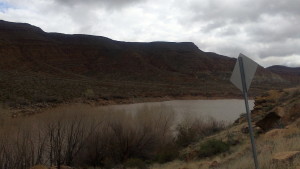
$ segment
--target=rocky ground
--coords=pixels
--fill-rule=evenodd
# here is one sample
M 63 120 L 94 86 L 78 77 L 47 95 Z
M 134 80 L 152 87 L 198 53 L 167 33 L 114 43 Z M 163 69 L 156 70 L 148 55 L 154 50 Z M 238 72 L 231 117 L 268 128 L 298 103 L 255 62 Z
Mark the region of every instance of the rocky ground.
M 259 97 L 255 98 L 255 106 L 252 112 L 252 116 L 259 161 L 261 168 L 276 169 L 280 169 L 289 168 L 293 169 L 300 168 L 300 94 L 300 88 L 290 88 L 292 89 L 278 90 L 273 90 L 266 93 Z M 234 124 L 218 134 L 208 137 L 188 147 L 181 152 L 181 156 L 185 161 L 178 161 L 163 165 L 152 166 L 153 169 L 167 169 L 171 168 L 186 169 L 204 169 L 208 168 L 229 169 L 241 169 L 254 168 L 247 124 L 245 115 L 241 115 L 241 117 L 236 120 Z M 203 159 L 199 159 L 200 145 L 204 142 L 213 139 L 221 140 L 230 144 L 230 151 L 218 155 Z

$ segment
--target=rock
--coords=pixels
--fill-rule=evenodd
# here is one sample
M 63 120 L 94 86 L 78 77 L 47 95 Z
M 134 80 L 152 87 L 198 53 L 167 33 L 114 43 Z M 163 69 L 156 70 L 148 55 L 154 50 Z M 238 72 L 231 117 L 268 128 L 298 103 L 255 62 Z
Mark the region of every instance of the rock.
M 299 118 L 300 114 L 300 103 L 294 103 L 285 114 L 284 113 L 283 119 L 282 119 L 285 124 L 288 124 L 295 121 L 295 120 Z
M 278 116 L 283 117 L 285 114 L 285 108 L 280 106 L 278 107 L 276 107 L 275 111 L 277 115 L 280 115 Z
M 241 128 L 241 132 L 245 134 L 248 134 L 249 133 L 249 129 L 248 126 L 244 126 L 246 127 Z
M 37 165 L 30 168 L 31 169 L 48 169 L 48 167 L 41 165 Z
M 292 163 L 295 158 L 299 157 L 300 153 L 300 151 L 288 151 L 286 152 L 281 152 L 277 153 L 273 156 L 272 161 L 275 163 Z
M 263 133 L 263 131 L 260 127 L 256 126 L 255 125 L 254 130 L 255 132 L 259 134 Z
M 209 168 L 213 168 L 211 169 L 216 168 L 220 166 L 220 163 L 218 161 L 214 161 L 210 163 L 212 164 L 209 165 Z
M 255 104 L 254 102 L 255 106 L 255 107 L 260 106 L 262 106 L 260 105 L 267 102 L 267 101 L 265 97 L 258 97 L 260 98 L 255 98 Z
M 280 126 L 279 127 L 279 122 L 281 118 L 281 117 L 274 112 L 271 112 L 267 114 L 263 119 L 258 121 L 255 125 L 259 127 L 264 131 L 267 131 L 274 128 L 279 128 Z
M 213 162 L 207 161 L 203 161 L 199 163 L 198 168 L 208 168 L 211 164 Z
M 187 153 L 183 155 L 183 157 L 186 162 L 191 161 L 197 157 L 198 155 L 198 151 L 194 150 L 192 151 Z

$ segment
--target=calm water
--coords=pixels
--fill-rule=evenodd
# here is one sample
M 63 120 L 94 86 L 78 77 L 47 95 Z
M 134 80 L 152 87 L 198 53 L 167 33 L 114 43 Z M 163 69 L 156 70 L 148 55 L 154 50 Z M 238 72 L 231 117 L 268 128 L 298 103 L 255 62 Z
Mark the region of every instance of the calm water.
M 232 122 L 239 117 L 241 113 L 245 113 L 245 109 L 244 100 L 236 99 L 223 99 L 221 100 L 177 100 L 160 102 L 140 103 L 135 104 L 117 105 L 105 106 L 105 108 L 123 110 L 127 112 L 131 112 L 135 113 L 144 106 L 150 107 L 153 106 L 164 106 L 171 107 L 176 113 L 179 118 L 185 115 L 199 116 L 204 117 L 211 116 L 218 120 L 222 120 L 226 122 Z M 251 110 L 254 106 L 254 101 L 250 99 L 249 104 Z

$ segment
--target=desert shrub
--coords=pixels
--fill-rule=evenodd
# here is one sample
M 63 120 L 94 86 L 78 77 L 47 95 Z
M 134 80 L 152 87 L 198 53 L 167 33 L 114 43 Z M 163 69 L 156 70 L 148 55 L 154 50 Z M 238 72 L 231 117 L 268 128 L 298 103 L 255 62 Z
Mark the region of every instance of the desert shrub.
M 198 156 L 201 157 L 208 157 L 224 152 L 228 151 L 230 147 L 228 144 L 220 140 L 211 139 L 213 140 L 209 140 L 201 144 L 198 152 Z
M 115 160 L 117 162 L 123 162 L 130 158 L 148 159 L 152 158 L 153 153 L 157 151 L 161 147 L 166 144 L 170 142 L 172 137 L 171 127 L 173 126 L 174 113 L 167 108 L 162 107 L 156 108 L 142 107 L 144 108 L 139 109 L 137 114 L 134 115 L 130 113 L 126 114 L 115 113 L 111 112 L 109 114 L 110 117 L 106 120 L 110 134 L 110 140 L 109 144 L 111 148 L 111 155 Z
M 14 96 L 10 96 L 9 101 L 8 99 L 7 104 L 9 107 L 13 107 L 28 106 L 30 103 L 31 102 L 27 99 L 23 97 Z
M 261 94 L 262 97 L 266 97 L 270 96 L 270 93 L 269 92 L 265 92 Z
M 191 124 L 187 121 L 181 123 L 182 130 L 177 130 L 178 138 L 174 132 L 174 122 L 175 116 L 174 112 L 171 108 L 164 106 L 143 107 L 137 110 L 137 113 L 131 113 L 121 110 L 103 109 L 92 112 L 87 111 L 87 107 L 75 107 L 70 110 L 62 108 L 48 113 L 43 113 L 22 119 L 12 119 L 4 124 L 8 137 L 1 133 L 0 144 L 0 168 L 13 168 L 18 169 L 29 168 L 34 165 L 41 164 L 52 166 L 66 165 L 74 167 L 92 167 L 113 168 L 118 165 L 124 164 L 128 167 L 146 168 L 145 161 L 152 161 L 162 163 L 170 161 L 177 158 L 180 147 L 178 143 L 181 141 L 180 145 L 187 145 L 191 141 L 197 141 L 195 138 L 203 137 L 219 130 L 224 127 L 223 123 L 218 122 L 212 119 L 194 119 Z M 188 134 L 191 138 L 186 141 L 184 139 Z
M 180 146 L 185 147 L 192 143 L 197 141 L 202 138 L 213 134 L 224 129 L 226 127 L 225 123 L 221 121 L 217 121 L 217 120 L 211 117 L 207 118 L 200 118 L 186 119 L 181 122 L 176 128 L 177 132 L 176 143 Z
M 90 99 L 91 100 L 96 99 L 96 95 L 93 89 L 87 89 L 83 94 L 85 98 Z
M 263 110 L 267 112 L 271 111 L 274 107 L 274 105 L 268 105 L 267 107 L 263 107 Z
M 34 99 L 32 99 L 34 103 L 62 103 L 63 101 L 63 99 L 61 97 L 57 96 L 49 96 L 41 94 L 40 95 L 36 94 L 33 98 Z
M 178 159 L 179 153 L 179 147 L 177 145 L 173 144 L 168 144 L 170 145 L 167 145 L 161 148 L 156 154 L 154 161 L 162 164 L 163 163 L 169 162 L 175 160 L 177 157 Z
M 112 168 L 120 164 L 125 163 L 130 159 L 142 159 L 146 161 L 155 159 L 157 152 L 163 154 L 161 158 L 165 160 L 170 159 L 171 153 L 165 152 L 172 150 L 160 151 L 167 145 L 172 144 L 173 138 L 173 132 L 171 129 L 174 124 L 174 112 L 170 108 L 162 106 L 156 107 L 143 107 L 138 109 L 138 113 L 128 113 L 121 110 L 113 110 L 109 109 L 93 114 L 86 115 L 81 114 L 78 118 L 73 117 L 76 111 L 83 111 L 77 108 L 73 108 L 75 112 L 66 113 L 65 110 L 56 117 L 48 117 L 45 119 L 46 131 L 51 139 L 47 143 L 47 147 L 54 147 L 46 151 L 52 152 L 51 157 L 46 157 L 55 163 L 61 159 L 59 163 L 74 166 L 86 166 Z M 72 118 L 76 121 L 71 121 Z M 51 146 L 52 143 L 55 147 Z M 55 150 L 61 150 L 59 152 Z
M 105 158 L 103 162 L 103 165 L 102 165 L 104 169 L 111 169 L 115 168 L 116 164 L 113 160 L 114 159 L 109 158 Z
M 131 158 L 127 160 L 124 164 L 125 167 L 128 168 L 144 169 L 147 169 L 147 165 L 146 164 L 143 160 L 136 158 Z
M 291 98 L 298 97 L 300 94 L 300 89 L 296 88 L 298 89 L 295 89 L 295 90 L 291 92 Z
M 191 126 L 185 126 L 180 124 L 180 125 L 177 126 L 177 130 L 178 134 L 177 133 L 176 143 L 180 146 L 185 147 L 194 142 L 198 140 L 199 138 L 196 133 L 197 133 L 196 129 Z

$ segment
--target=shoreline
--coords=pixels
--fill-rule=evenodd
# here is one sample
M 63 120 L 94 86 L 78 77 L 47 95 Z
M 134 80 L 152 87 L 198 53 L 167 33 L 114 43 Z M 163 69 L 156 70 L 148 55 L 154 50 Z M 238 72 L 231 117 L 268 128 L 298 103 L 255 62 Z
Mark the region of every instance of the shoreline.
M 80 103 L 94 104 L 92 105 L 99 106 L 115 105 L 130 104 L 141 103 L 160 102 L 178 100 L 216 100 L 235 99 L 243 99 L 243 97 L 233 97 L 215 96 L 211 97 L 201 96 L 193 96 L 187 95 L 185 96 L 180 96 L 176 97 L 172 96 L 158 97 L 148 97 L 138 98 L 120 99 L 116 99 L 108 100 L 100 99 L 102 100 L 92 101 L 86 100 Z M 254 98 L 253 97 L 249 97 L 249 100 L 254 100 Z M 75 103 L 79 103 L 81 102 L 77 102 Z
M 40 103 L 16 108 L 12 107 L 2 108 L 8 110 L 10 116 L 13 118 L 32 115 L 42 113 L 48 110 L 62 106 L 66 106 L 74 104 L 84 104 L 92 106 L 100 106 L 121 105 L 132 104 L 161 102 L 179 100 L 177 101 L 190 100 L 217 100 L 238 99 L 244 99 L 241 97 L 226 97 L 222 96 L 217 97 L 217 96 L 212 97 L 200 96 L 193 96 L 188 95 L 184 96 L 177 96 L 153 97 L 132 98 L 110 99 L 105 99 L 91 100 L 85 99 L 79 98 L 81 99 L 74 99 L 74 100 L 61 103 Z M 251 100 L 255 100 L 252 97 L 248 99 Z

